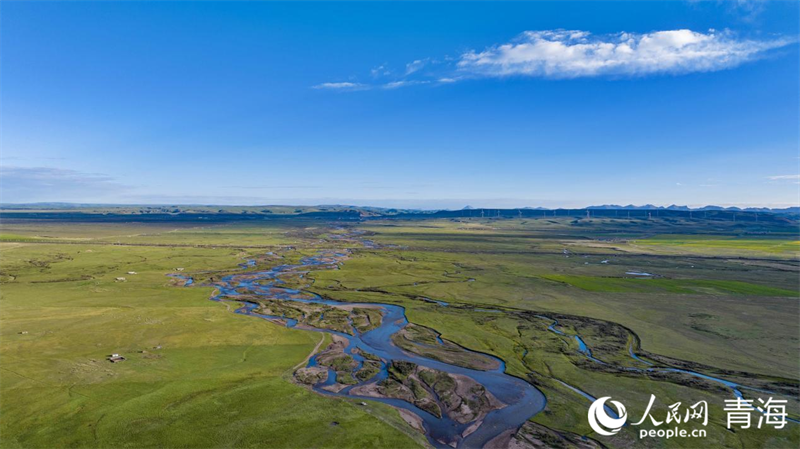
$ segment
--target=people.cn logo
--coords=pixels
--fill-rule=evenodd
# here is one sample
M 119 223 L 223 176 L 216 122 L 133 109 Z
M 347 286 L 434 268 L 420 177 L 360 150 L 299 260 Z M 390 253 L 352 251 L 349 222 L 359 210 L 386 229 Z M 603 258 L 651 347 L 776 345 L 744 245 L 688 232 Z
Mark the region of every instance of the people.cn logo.
M 627 419 L 627 414 L 624 405 L 617 401 L 612 400 L 610 401 L 617 409 L 617 413 L 618 417 L 609 416 L 606 404 L 610 397 L 603 397 L 594 401 L 590 407 L 588 413 L 588 419 L 590 425 L 594 431 L 601 435 L 607 436 L 611 436 L 617 433 L 624 425 Z

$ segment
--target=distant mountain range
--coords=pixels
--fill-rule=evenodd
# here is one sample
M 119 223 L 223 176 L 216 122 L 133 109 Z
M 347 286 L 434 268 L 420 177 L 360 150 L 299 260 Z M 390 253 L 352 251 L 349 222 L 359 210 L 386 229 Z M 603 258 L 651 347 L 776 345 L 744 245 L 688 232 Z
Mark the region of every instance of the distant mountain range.
M 590 206 L 585 209 L 594 210 L 663 210 L 686 211 L 704 211 L 759 212 L 779 214 L 800 214 L 800 207 L 776 208 L 752 208 L 724 207 L 712 205 L 696 208 L 691 208 L 687 206 L 669 205 L 671 206 L 657 206 L 650 204 L 640 206 L 632 205 L 623 206 L 622 205 L 608 205 Z
M 134 205 L 45 202 L 21 204 L 0 203 L 0 210 L 9 211 L 71 211 L 79 213 L 128 213 L 132 214 L 183 213 L 216 214 L 222 213 L 245 214 L 278 214 L 327 213 L 343 212 L 358 213 L 364 216 L 390 216 L 414 214 L 424 215 L 439 214 L 451 214 L 459 210 L 433 209 L 392 208 L 333 204 L 309 206 L 273 205 L 251 206 L 187 205 Z M 776 208 L 752 208 L 726 207 L 711 205 L 693 208 L 684 205 L 656 206 L 651 204 L 639 205 L 623 205 L 608 204 L 577 208 L 550 208 L 542 207 L 498 208 L 465 206 L 460 212 L 479 215 L 485 211 L 490 211 L 494 214 L 505 212 L 514 215 L 520 214 L 520 211 L 562 211 L 575 212 L 588 210 L 669 211 L 681 212 L 700 211 L 766 213 L 781 215 L 800 215 L 800 207 Z

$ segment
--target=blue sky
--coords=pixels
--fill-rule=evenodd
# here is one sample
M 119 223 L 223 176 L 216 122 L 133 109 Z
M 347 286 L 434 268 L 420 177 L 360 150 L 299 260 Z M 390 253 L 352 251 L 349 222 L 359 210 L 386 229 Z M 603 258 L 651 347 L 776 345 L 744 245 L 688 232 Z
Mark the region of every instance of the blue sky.
M 428 208 L 556 206 L 575 207 L 604 203 L 787 206 L 800 204 L 800 87 L 798 2 L 671 2 L 503 3 L 195 3 L 3 2 L 1 24 L 2 152 L 0 162 L 3 202 L 63 201 L 117 203 L 310 204 L 333 203 Z

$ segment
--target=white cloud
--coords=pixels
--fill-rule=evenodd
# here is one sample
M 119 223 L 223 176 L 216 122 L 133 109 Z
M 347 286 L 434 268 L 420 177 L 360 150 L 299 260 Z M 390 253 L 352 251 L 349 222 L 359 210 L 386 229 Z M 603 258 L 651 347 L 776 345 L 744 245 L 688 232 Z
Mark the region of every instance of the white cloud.
M 346 91 L 363 91 L 377 89 L 381 89 L 390 90 L 414 85 L 431 84 L 430 80 L 402 79 L 383 83 L 366 84 L 346 82 L 328 83 L 324 83 L 317 85 L 311 87 L 315 89 L 322 89 Z M 441 83 L 446 82 L 440 80 Z
M 372 69 L 371 70 L 370 72 L 373 78 L 376 78 L 382 76 L 387 76 L 391 74 L 391 70 L 389 70 L 386 66 L 386 64 L 382 64 Z
M 768 179 L 775 181 L 776 180 L 800 180 L 800 174 L 795 174 L 791 175 L 782 175 L 768 176 Z
M 314 89 L 331 89 L 335 90 L 339 89 L 344 90 L 355 90 L 364 88 L 368 87 L 360 83 L 346 82 L 326 82 L 313 86 Z
M 428 63 L 429 59 L 425 58 L 427 59 L 417 60 L 410 63 L 406 64 L 406 68 L 405 75 L 407 76 L 420 70 Z
M 399 80 L 401 81 L 396 81 L 387 83 L 382 86 L 385 89 L 393 89 L 405 86 L 409 83 L 408 82 L 403 80 Z
M 381 85 L 382 88 L 387 89 L 395 89 L 400 87 L 404 87 L 412 85 L 424 84 L 428 84 L 430 82 L 426 80 L 400 80 L 391 82 Z
M 330 82 L 319 84 L 312 88 L 346 91 L 396 88 L 422 84 L 444 85 L 475 78 L 492 78 L 508 76 L 520 76 L 562 79 L 605 76 L 630 77 L 666 74 L 675 75 L 728 69 L 765 56 L 768 52 L 797 42 L 796 38 L 779 37 L 757 40 L 740 38 L 730 31 L 709 30 L 705 33 L 683 29 L 636 33 L 620 33 L 596 36 L 587 31 L 573 30 L 550 30 L 526 31 L 509 43 L 493 46 L 479 52 L 474 50 L 468 51 L 455 58 L 447 56 L 417 59 L 407 64 L 402 75 L 395 75 L 383 64 L 371 70 L 372 78 L 384 78 L 379 82 L 363 84 L 356 82 Z
M 684 29 L 652 32 L 644 34 L 630 33 L 596 36 L 584 31 L 556 30 L 523 32 L 514 42 L 492 47 L 480 52 L 470 51 L 463 54 L 457 64 L 458 70 L 480 76 L 499 77 L 512 75 L 555 78 L 571 78 L 610 75 L 637 76 L 656 74 L 680 74 L 713 71 L 734 67 L 762 56 L 764 52 L 797 42 L 793 39 L 779 38 L 768 40 L 756 40 L 738 39 L 731 33 L 712 30 L 702 33 Z

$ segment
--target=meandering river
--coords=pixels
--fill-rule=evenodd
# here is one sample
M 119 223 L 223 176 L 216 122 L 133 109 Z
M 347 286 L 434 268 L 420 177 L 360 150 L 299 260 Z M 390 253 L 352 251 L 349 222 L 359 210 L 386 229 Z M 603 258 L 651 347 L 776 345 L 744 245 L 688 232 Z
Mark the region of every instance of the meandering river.
M 436 447 L 480 448 L 492 439 L 509 430 L 516 430 L 534 415 L 544 409 L 546 402 L 544 394 L 524 380 L 505 374 L 505 363 L 497 358 L 499 368 L 487 371 L 474 370 L 441 362 L 405 351 L 394 345 L 391 337 L 409 324 L 403 307 L 389 304 L 373 303 L 369 305 L 380 310 L 383 318 L 379 327 L 360 334 L 354 327 L 352 335 L 327 329 L 303 327 L 305 330 L 335 334 L 350 342 L 344 351 L 359 363 L 356 372 L 365 360 L 355 349 L 376 355 L 383 359 L 381 371 L 373 378 L 335 393 L 322 388 L 335 382 L 336 373 L 330 369 L 327 381 L 314 386 L 315 391 L 326 395 L 351 397 L 386 403 L 412 412 L 421 418 L 430 443 Z M 439 418 L 403 400 L 391 398 L 362 397 L 350 393 L 355 387 L 384 380 L 388 375 L 387 366 L 394 360 L 411 362 L 421 366 L 449 373 L 468 376 L 481 384 L 506 406 L 489 412 L 476 430 L 466 436 L 462 436 L 473 423 L 460 424 L 446 416 Z M 257 295 L 265 299 L 285 300 L 336 307 L 345 307 L 357 304 L 324 299 L 315 294 L 284 287 L 281 277 L 305 272 L 325 266 L 334 266 L 349 255 L 344 251 L 320 251 L 317 256 L 303 258 L 298 264 L 285 264 L 267 270 L 230 275 L 222 278 L 219 284 L 219 292 L 212 299 L 218 301 L 233 299 L 244 294 Z M 256 312 L 258 304 L 242 301 L 243 306 L 237 309 L 236 313 L 282 322 L 288 327 L 296 327 L 297 321 L 277 316 L 262 315 Z M 317 366 L 316 355 L 308 361 L 308 366 Z
M 234 313 L 257 317 L 295 328 L 297 321 L 286 317 L 266 315 L 257 312 L 259 305 L 246 297 L 254 295 L 265 300 L 285 300 L 341 308 L 368 306 L 381 311 L 382 321 L 378 327 L 362 333 L 352 326 L 352 334 L 304 325 L 302 330 L 334 334 L 348 341 L 344 353 L 352 357 L 358 364 L 351 372 L 357 372 L 365 361 L 361 351 L 381 357 L 381 369 L 374 377 L 334 392 L 326 388 L 336 383 L 336 372 L 329 368 L 327 380 L 313 386 L 314 390 L 324 395 L 349 397 L 385 403 L 411 412 L 420 417 L 429 442 L 435 447 L 480 448 L 493 439 L 508 431 L 515 431 L 533 416 L 543 410 L 547 401 L 543 393 L 524 380 L 505 374 L 505 363 L 498 358 L 482 353 L 480 357 L 491 357 L 497 361 L 498 368 L 484 371 L 453 365 L 405 351 L 392 343 L 392 337 L 409 324 L 403 306 L 379 303 L 353 303 L 329 300 L 313 293 L 286 287 L 282 277 L 303 275 L 314 269 L 335 268 L 350 255 L 349 251 L 320 250 L 316 256 L 302 258 L 297 264 L 283 264 L 267 270 L 246 272 L 226 276 L 216 283 L 219 292 L 210 299 L 217 301 L 236 301 L 241 304 Z M 506 406 L 491 411 L 479 422 L 460 423 L 444 415 L 440 418 L 402 399 L 360 396 L 352 392 L 355 388 L 384 381 L 388 376 L 388 366 L 394 361 L 411 362 L 423 367 L 472 378 Z M 655 367 L 652 363 L 637 356 L 631 344 L 629 348 L 629 356 L 649 367 L 623 369 L 641 372 L 668 371 L 681 373 L 719 383 L 731 389 L 735 396 L 742 397 L 740 389 L 745 388 L 764 393 L 772 393 L 692 371 L 668 367 Z M 551 332 L 576 340 L 581 355 L 598 364 L 607 364 L 594 356 L 579 334 L 570 335 L 558 329 L 558 320 L 544 316 L 537 317 L 552 321 L 548 328 Z M 558 380 L 565 386 L 591 401 L 595 398 L 582 390 Z M 187 287 L 194 280 L 190 277 L 174 274 L 170 275 L 184 280 Z M 317 353 L 310 358 L 307 367 L 318 366 Z M 255 261 L 250 260 L 240 265 L 244 270 L 256 266 Z M 369 240 L 357 238 L 368 249 L 377 246 Z M 353 238 L 358 236 L 355 231 L 333 239 Z M 447 308 L 448 303 L 426 298 L 427 301 Z M 499 312 L 494 310 L 476 309 L 476 311 Z M 610 415 L 617 416 L 613 410 L 607 408 Z M 445 343 L 437 337 L 438 344 Z

